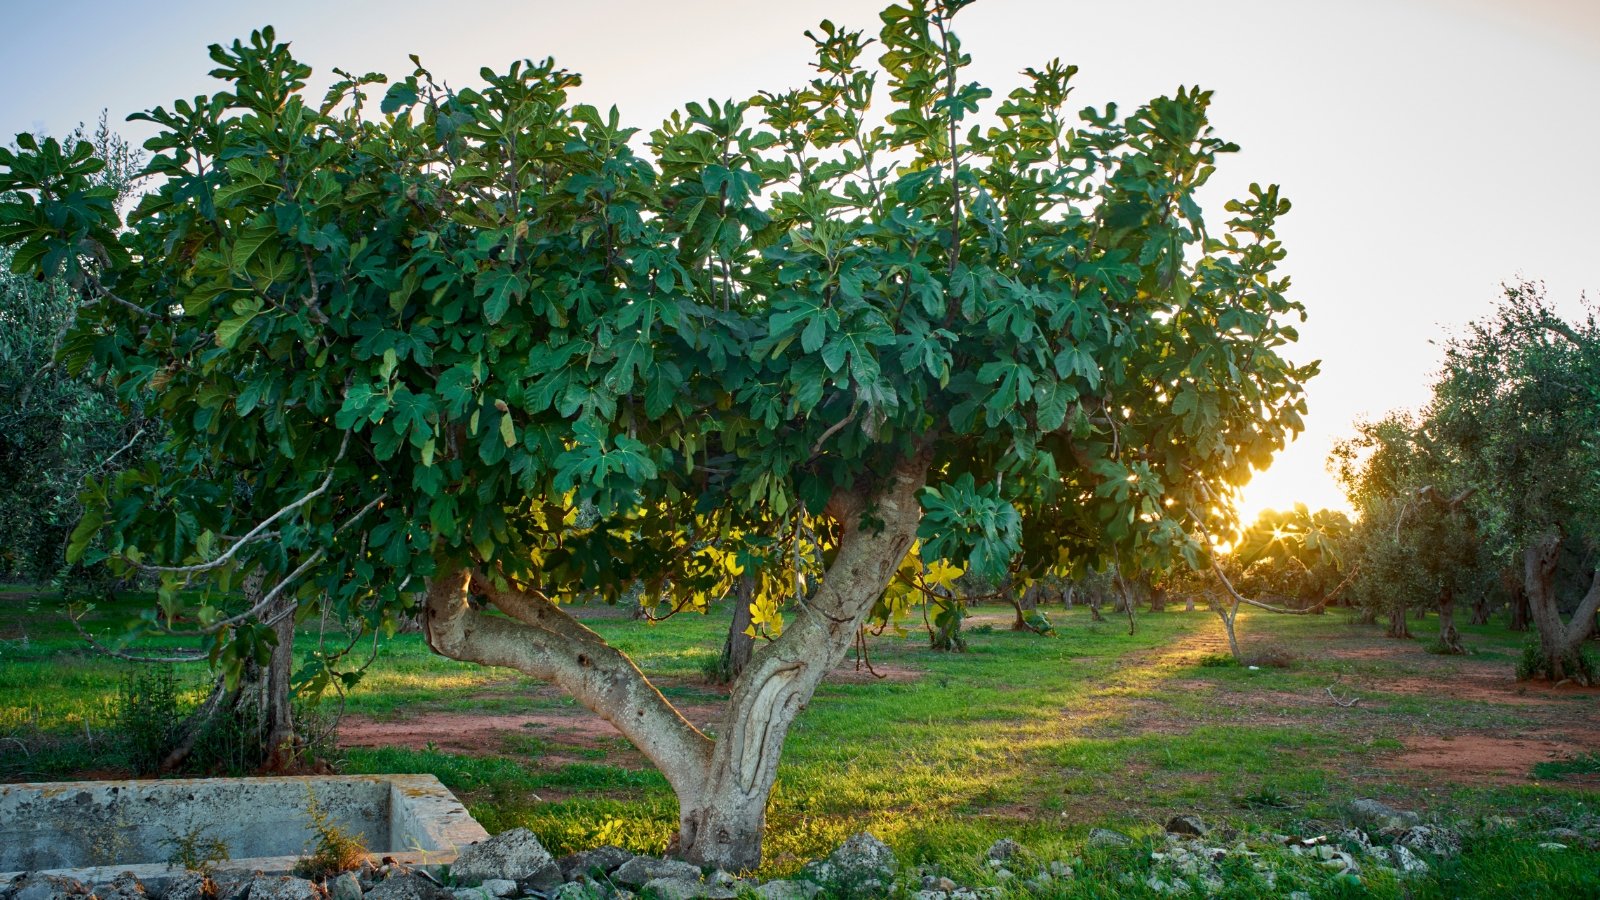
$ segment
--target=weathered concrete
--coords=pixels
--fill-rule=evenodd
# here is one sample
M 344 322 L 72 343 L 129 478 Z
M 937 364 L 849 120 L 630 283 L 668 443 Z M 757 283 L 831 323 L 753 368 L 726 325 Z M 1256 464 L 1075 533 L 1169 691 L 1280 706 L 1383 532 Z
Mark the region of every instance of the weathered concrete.
M 313 836 L 307 811 L 311 791 L 322 810 L 348 833 L 360 835 L 375 860 L 385 855 L 411 865 L 441 865 L 453 861 L 458 851 L 488 834 L 432 775 L 383 775 L 77 782 L 0 785 L 0 886 L 26 871 L 58 871 L 91 883 L 110 881 L 118 872 L 133 871 L 141 880 L 170 878 L 171 840 L 190 832 L 227 843 L 230 857 L 218 870 L 276 874 L 290 871 Z

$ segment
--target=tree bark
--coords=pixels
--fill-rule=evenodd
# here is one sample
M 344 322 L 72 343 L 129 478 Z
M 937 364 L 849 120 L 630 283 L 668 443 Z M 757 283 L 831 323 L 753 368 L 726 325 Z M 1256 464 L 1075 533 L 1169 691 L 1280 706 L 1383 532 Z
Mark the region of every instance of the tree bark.
M 1489 593 L 1481 590 L 1474 601 L 1472 609 L 1471 624 L 1480 626 L 1489 624 L 1491 614 Z
M 252 660 L 246 661 L 237 683 L 230 690 L 223 675 L 218 675 L 208 698 L 183 722 L 176 742 L 158 768 L 163 774 L 175 771 L 188 762 L 205 734 L 230 718 L 235 719 L 233 734 L 254 737 L 255 747 L 241 747 L 263 770 L 282 771 L 292 768 L 301 748 L 294 721 L 291 688 L 293 664 L 294 618 L 292 609 L 296 601 L 287 593 L 262 614 L 265 619 L 282 617 L 273 627 L 277 642 L 266 665 L 258 665 Z M 253 607 L 265 595 L 260 571 L 247 574 L 243 586 L 244 602 Z
M 1581 645 L 1594 630 L 1596 613 L 1600 608 L 1600 567 L 1595 570 L 1590 587 L 1569 621 L 1564 621 L 1560 611 L 1555 582 L 1562 540 L 1558 533 L 1550 532 L 1536 538 L 1524 551 L 1524 585 L 1532 621 L 1538 633 L 1540 657 L 1544 675 L 1554 682 L 1572 679 L 1584 684 L 1590 684 L 1591 674 L 1582 666 Z
M 724 683 L 736 680 L 749 662 L 754 649 L 754 638 L 747 633 L 752 621 L 751 605 L 754 598 L 754 576 L 748 574 L 740 577 L 735 586 L 732 615 L 729 630 L 722 653 L 718 673 Z
M 926 440 L 916 454 L 899 462 L 875 488 L 842 489 L 829 501 L 827 513 L 838 523 L 840 536 L 835 556 L 814 596 L 796 599 L 802 610 L 778 638 L 755 652 L 734 685 L 715 743 L 687 722 L 628 658 L 539 593 L 487 587 L 492 603 L 510 618 L 493 617 L 471 609 L 464 599 L 470 574 L 460 570 L 442 572 L 429 583 L 425 632 L 430 647 L 445 656 L 481 664 L 506 666 L 555 683 L 621 731 L 662 772 L 677 795 L 680 808 L 679 853 L 692 863 L 739 872 L 759 866 L 765 813 L 787 732 L 829 669 L 839 663 L 913 542 L 922 513 L 917 495 L 926 482 L 932 440 Z
M 1529 627 L 1531 614 L 1524 576 L 1518 574 L 1514 567 L 1508 567 L 1501 572 L 1501 581 L 1507 592 L 1509 599 L 1508 607 L 1509 613 L 1508 628 L 1513 631 L 1526 631 Z
M 1409 639 L 1413 636 L 1409 630 L 1406 615 L 1407 610 L 1404 605 L 1396 604 L 1390 606 L 1388 613 L 1389 624 L 1386 635 L 1391 638 L 1402 639 Z

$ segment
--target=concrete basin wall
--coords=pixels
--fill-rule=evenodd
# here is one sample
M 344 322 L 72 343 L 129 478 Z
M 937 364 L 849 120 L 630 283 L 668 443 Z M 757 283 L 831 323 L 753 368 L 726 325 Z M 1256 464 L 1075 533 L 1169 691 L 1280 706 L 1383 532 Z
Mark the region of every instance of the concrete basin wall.
M 371 854 L 427 864 L 450 863 L 459 849 L 488 835 L 432 775 L 383 775 L 75 782 L 0 785 L 0 885 L 23 871 L 165 869 L 176 839 L 190 833 L 227 843 L 230 860 L 220 868 L 286 872 L 314 838 L 308 811 L 310 795 L 337 826 L 362 838 Z

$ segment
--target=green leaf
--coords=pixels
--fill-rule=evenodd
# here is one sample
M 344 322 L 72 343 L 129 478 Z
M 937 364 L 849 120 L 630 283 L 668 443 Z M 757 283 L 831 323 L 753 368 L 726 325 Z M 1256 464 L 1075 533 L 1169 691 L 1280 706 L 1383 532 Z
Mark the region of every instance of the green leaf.
M 243 331 L 251 322 L 256 317 L 256 313 L 250 313 L 246 315 L 229 318 L 218 324 L 215 335 L 215 341 L 218 346 L 227 349 L 234 349 Z

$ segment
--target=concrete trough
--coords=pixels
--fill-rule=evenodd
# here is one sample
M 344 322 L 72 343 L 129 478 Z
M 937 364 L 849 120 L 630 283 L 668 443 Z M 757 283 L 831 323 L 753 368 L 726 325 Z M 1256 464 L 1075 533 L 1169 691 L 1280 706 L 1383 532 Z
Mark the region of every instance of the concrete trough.
M 217 866 L 219 872 L 288 874 L 315 837 L 307 810 L 311 796 L 334 824 L 362 838 L 375 862 L 385 857 L 416 867 L 453 863 L 458 851 L 488 834 L 433 775 L 376 775 L 102 781 L 0 784 L 0 888 L 28 871 L 70 876 L 92 884 L 107 882 L 120 872 L 131 871 L 144 882 L 161 882 L 181 872 L 170 868 L 174 839 L 190 834 L 225 842 L 230 858 Z

